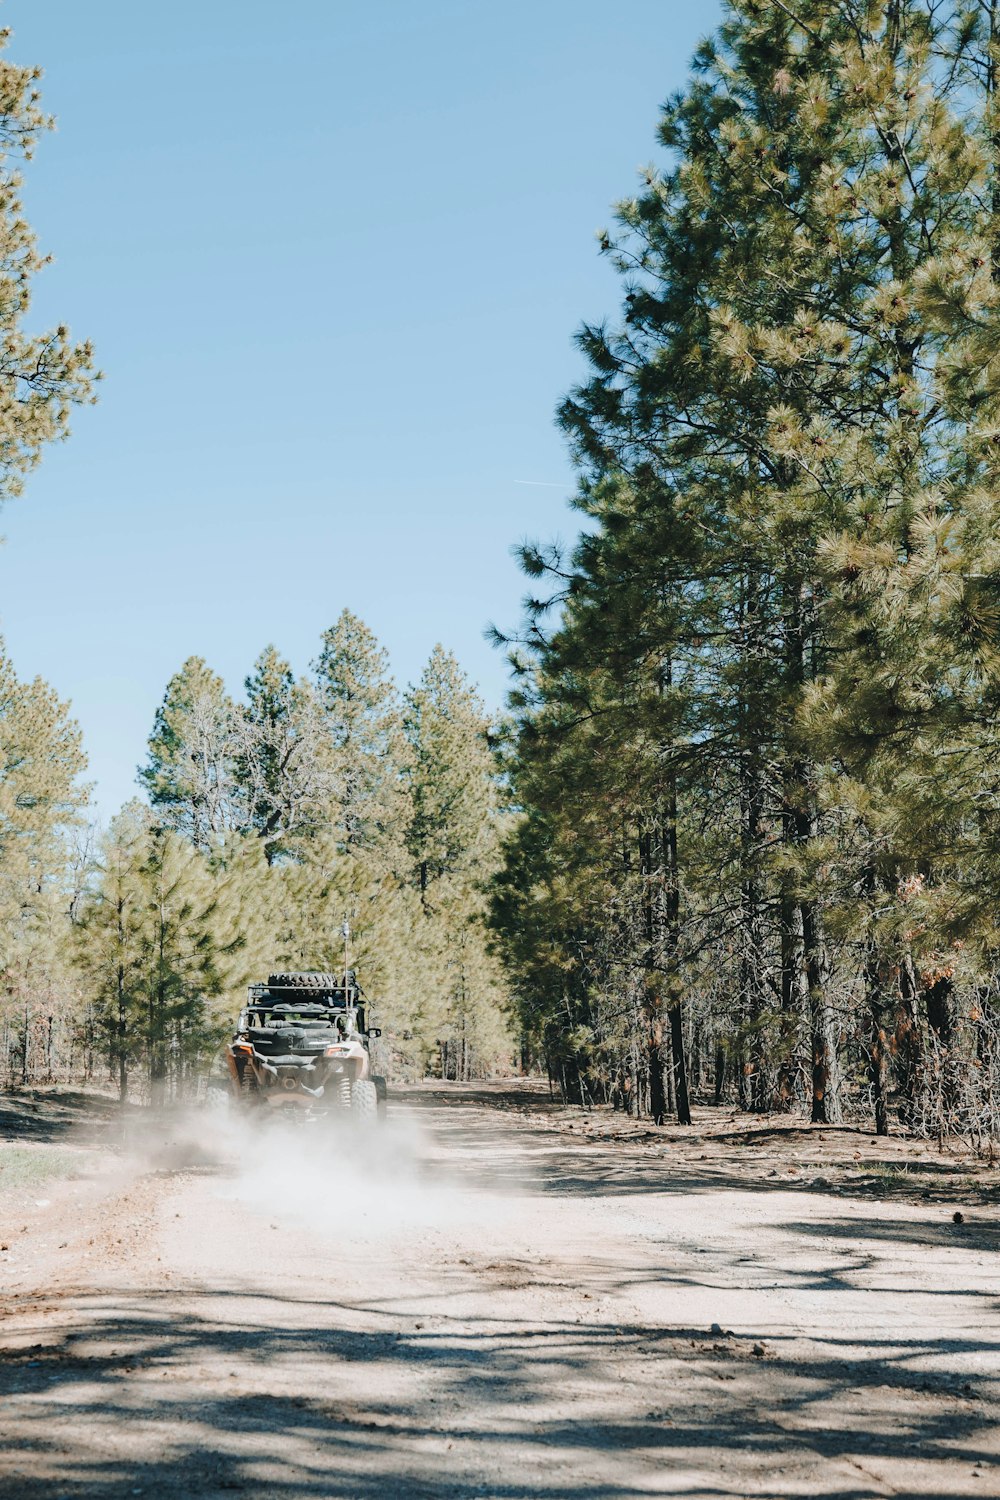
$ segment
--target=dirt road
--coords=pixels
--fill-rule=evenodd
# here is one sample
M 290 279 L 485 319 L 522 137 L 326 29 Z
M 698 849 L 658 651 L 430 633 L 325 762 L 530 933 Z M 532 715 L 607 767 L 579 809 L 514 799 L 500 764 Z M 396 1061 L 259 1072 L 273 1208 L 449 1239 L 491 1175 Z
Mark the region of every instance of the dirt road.
M 845 1132 L 765 1127 L 710 1113 L 690 1132 L 653 1132 L 600 1115 L 550 1110 L 542 1091 L 502 1086 L 408 1090 L 376 1145 L 280 1130 L 242 1140 L 222 1122 L 189 1122 L 133 1123 L 125 1143 L 82 1130 L 40 1106 L 5 1127 L 30 1168 L 61 1151 L 47 1181 L 28 1170 L 1 1197 L 0 1495 L 7 1497 L 219 1497 L 242 1491 L 267 1500 L 322 1500 L 326 1497 L 737 1497 L 998 1496 L 1000 1320 L 994 1175 L 931 1151 Z

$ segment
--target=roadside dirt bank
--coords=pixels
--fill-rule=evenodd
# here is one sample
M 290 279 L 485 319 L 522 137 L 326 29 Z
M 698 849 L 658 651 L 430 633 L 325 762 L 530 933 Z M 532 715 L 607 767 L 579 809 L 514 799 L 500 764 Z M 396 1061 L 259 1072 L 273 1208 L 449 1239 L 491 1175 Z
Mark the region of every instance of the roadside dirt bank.
M 984 1496 L 1000 1494 L 1000 1286 L 996 1272 L 998 1173 L 956 1153 L 858 1132 L 739 1120 L 726 1111 L 702 1111 L 693 1131 L 656 1130 L 604 1113 L 554 1109 L 544 1089 L 520 1083 L 426 1087 L 397 1092 L 388 1125 L 375 1140 L 278 1128 L 246 1133 L 218 1115 L 153 1118 L 134 1111 L 122 1133 L 113 1111 L 57 1095 L 0 1101 L 0 1494 L 4 1497 L 219 1497 L 237 1492 L 284 1500 L 336 1497 L 755 1497 Z

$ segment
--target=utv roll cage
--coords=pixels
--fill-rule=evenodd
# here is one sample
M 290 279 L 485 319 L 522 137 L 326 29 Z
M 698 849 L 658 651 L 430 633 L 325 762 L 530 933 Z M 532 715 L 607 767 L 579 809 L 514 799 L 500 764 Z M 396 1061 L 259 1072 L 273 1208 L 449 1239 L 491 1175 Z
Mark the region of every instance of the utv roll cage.
M 248 987 L 247 1005 L 240 1018 L 240 1029 L 263 1021 L 266 1015 L 273 1015 L 276 1021 L 285 1013 L 314 1023 L 333 1012 L 356 1011 L 358 1030 L 364 1034 L 366 1027 L 366 998 L 353 970 L 347 969 L 345 982 L 340 978 L 328 984 L 314 985 L 304 988 L 300 984 L 254 983 Z
M 357 1006 L 364 999 L 364 993 L 355 981 L 351 981 L 345 989 L 343 984 L 327 988 L 306 990 L 292 986 L 277 986 L 260 983 L 251 984 L 248 988 L 248 1003 L 252 1005 L 267 1005 L 303 1003 L 320 1004 L 329 1007 Z

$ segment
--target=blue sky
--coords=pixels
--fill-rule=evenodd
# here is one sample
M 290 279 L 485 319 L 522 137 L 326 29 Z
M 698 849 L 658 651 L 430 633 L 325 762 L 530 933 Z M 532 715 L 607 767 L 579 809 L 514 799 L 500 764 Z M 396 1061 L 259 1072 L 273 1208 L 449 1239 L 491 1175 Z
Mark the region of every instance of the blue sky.
M 389 650 L 397 681 L 415 679 L 437 640 L 453 649 L 492 707 L 504 699 L 505 662 L 482 638 L 486 624 L 515 625 L 524 584 L 509 551 L 522 536 L 573 536 L 572 474 L 552 411 L 583 368 L 571 338 L 579 322 L 615 312 L 619 289 L 593 238 L 655 151 L 657 107 L 683 81 L 694 44 L 718 20 L 719 4 L 656 0 L 511 0 L 491 5 L 470 0 L 174 0 L 169 7 L 126 0 L 5 0 L 0 19 L 14 30 L 9 57 L 45 68 L 44 103 L 59 119 L 26 172 L 25 205 L 43 247 L 57 258 L 38 280 L 31 326 L 61 321 L 94 340 L 106 376 L 99 406 L 77 415 L 71 440 L 53 450 L 0 522 L 0 625 L 20 673 L 50 679 L 81 720 L 102 815 L 127 798 L 166 679 L 190 653 L 204 656 L 236 692 L 260 649 L 271 641 L 304 672 L 324 630 L 346 605 L 364 618 Z

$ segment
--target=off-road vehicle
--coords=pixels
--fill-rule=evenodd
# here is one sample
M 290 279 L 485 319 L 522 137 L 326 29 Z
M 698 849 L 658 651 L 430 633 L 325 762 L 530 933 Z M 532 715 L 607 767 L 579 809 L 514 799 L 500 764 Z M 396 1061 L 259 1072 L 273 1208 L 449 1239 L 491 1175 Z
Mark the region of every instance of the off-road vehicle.
M 369 1043 L 382 1034 L 379 1028 L 367 1027 L 365 999 L 352 969 L 338 975 L 316 972 L 273 973 L 266 982 L 249 986 L 247 1006 L 241 1011 L 234 1037 L 223 1052 L 231 1096 L 246 1108 L 295 1112 L 302 1118 L 352 1117 L 361 1121 L 373 1121 L 385 1114 L 386 1080 L 373 1072 Z

